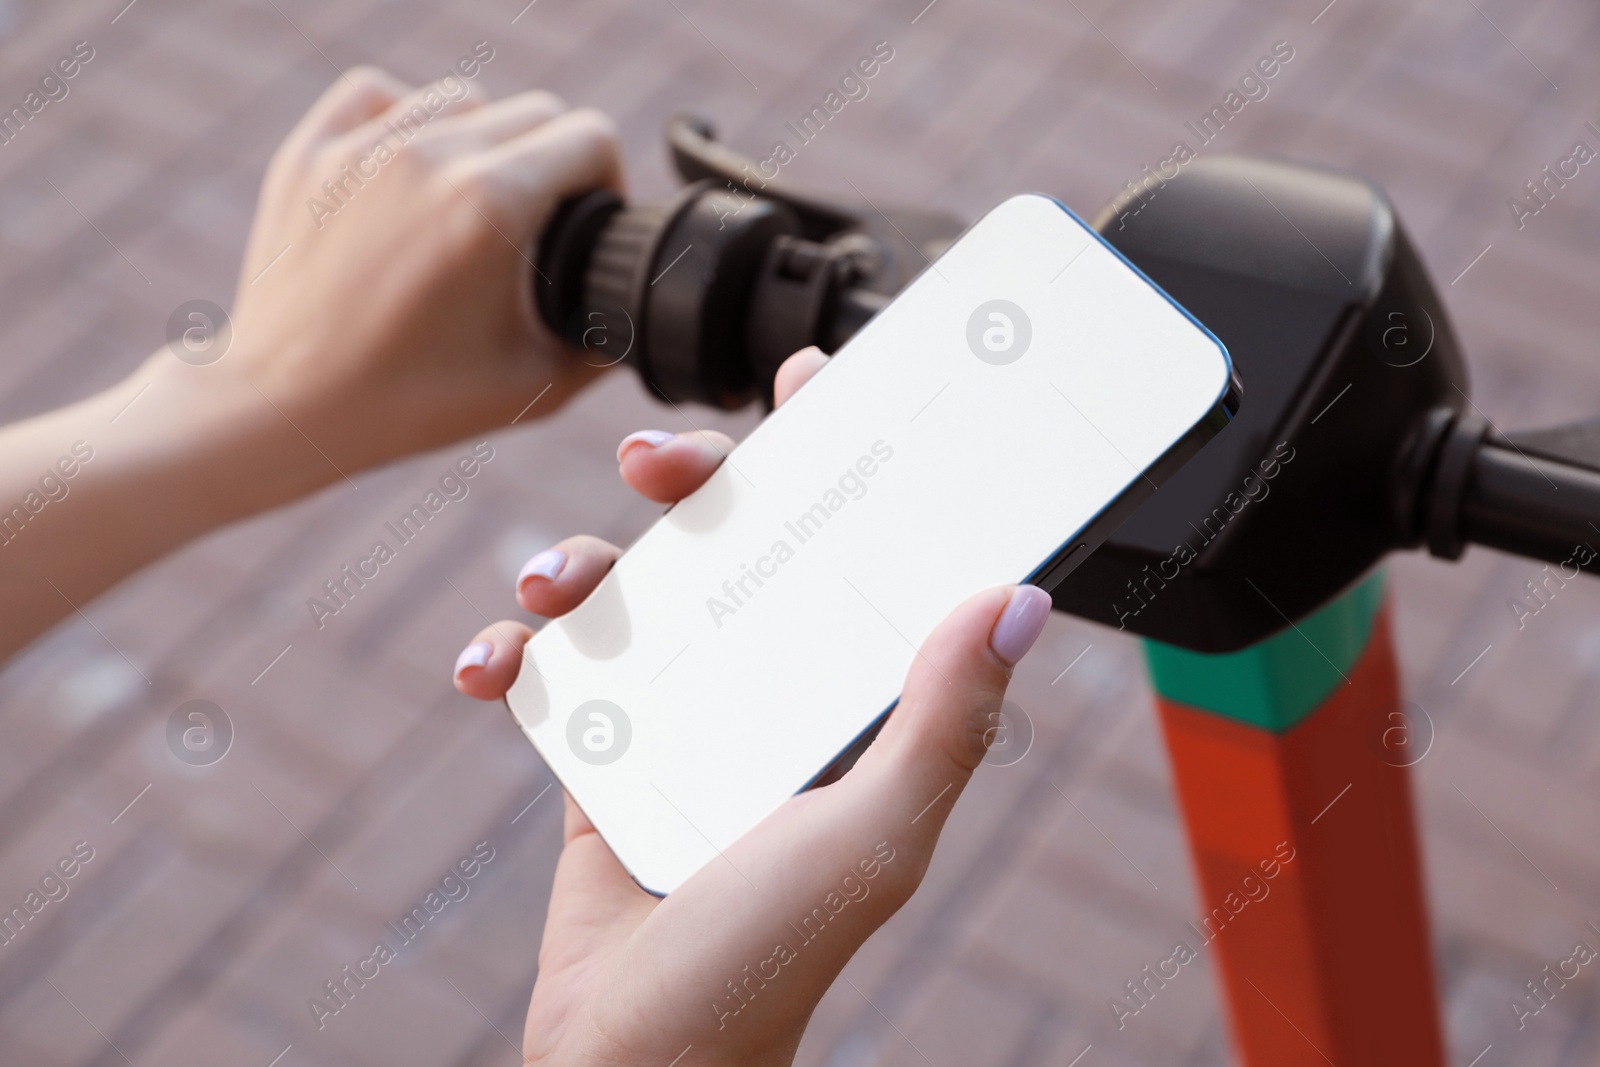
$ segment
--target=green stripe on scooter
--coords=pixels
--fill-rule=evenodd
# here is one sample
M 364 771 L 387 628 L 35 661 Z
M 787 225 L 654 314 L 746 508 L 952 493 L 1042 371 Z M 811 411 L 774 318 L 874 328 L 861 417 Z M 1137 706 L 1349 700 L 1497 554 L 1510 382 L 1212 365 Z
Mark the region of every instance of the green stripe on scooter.
M 1276 732 L 1287 730 L 1315 709 L 1341 683 L 1365 650 L 1383 594 L 1383 574 L 1379 568 L 1348 592 L 1278 634 L 1239 651 L 1220 654 L 1198 653 L 1148 639 L 1143 642 L 1153 687 L 1165 699 Z

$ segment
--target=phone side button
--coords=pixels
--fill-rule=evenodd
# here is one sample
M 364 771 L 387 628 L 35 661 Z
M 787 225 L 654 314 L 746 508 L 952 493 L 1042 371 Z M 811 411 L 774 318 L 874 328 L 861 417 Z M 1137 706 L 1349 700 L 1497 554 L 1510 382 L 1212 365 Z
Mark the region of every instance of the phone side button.
M 1088 555 L 1086 543 L 1080 542 L 1064 552 L 1032 582 L 1047 592 L 1052 592 Z

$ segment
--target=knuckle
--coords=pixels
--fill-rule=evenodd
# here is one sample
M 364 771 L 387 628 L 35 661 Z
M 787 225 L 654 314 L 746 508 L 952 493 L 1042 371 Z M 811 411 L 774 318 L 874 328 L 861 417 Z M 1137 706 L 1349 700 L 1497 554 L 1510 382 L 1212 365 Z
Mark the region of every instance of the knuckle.
M 434 169 L 441 184 L 438 195 L 447 202 L 464 196 L 476 204 L 487 188 L 489 179 L 483 169 L 472 164 L 470 160 L 459 157 L 449 157 L 434 163 Z M 417 153 L 418 163 L 422 162 L 422 153 Z
M 428 214 L 433 218 L 440 243 L 437 251 L 452 262 L 471 258 L 500 239 L 493 228 L 500 225 L 497 192 L 492 175 L 460 159 L 442 164 L 418 158 L 409 165 L 419 169 L 417 179 L 430 187 Z
M 875 892 L 882 895 L 878 904 L 889 914 L 899 910 L 915 893 L 922 883 L 931 859 L 930 850 L 906 841 L 905 843 L 895 843 L 895 860 L 882 866 L 876 879 Z
M 576 136 L 584 140 L 589 147 L 609 154 L 620 154 L 621 143 L 619 130 L 614 119 L 604 112 L 592 107 L 584 107 L 568 112 L 567 117 Z
M 447 168 L 436 161 L 429 142 L 419 134 L 412 136 L 410 141 L 397 145 L 398 139 L 392 136 L 385 138 L 385 142 L 390 148 L 385 168 L 415 177 L 427 173 L 444 173 Z
M 987 707 L 980 707 L 965 716 L 958 730 L 952 733 L 947 748 L 947 754 L 958 769 L 967 773 L 974 771 L 983 759 L 993 735 L 991 717 L 984 713 Z
M 560 96 L 548 90 L 533 90 L 526 94 L 529 103 L 534 109 L 554 115 L 566 112 L 569 108 L 567 102 Z
M 352 67 L 345 72 L 346 79 L 358 89 L 374 87 L 383 81 L 387 80 L 387 75 L 373 64 L 362 63 Z
M 360 101 L 387 102 L 391 96 L 389 88 L 392 80 L 386 73 L 371 65 L 363 65 L 349 70 L 341 83 L 344 88 L 344 94 L 348 99 Z
M 970 693 L 958 698 L 961 702 L 959 719 L 938 730 L 934 742 L 956 773 L 969 776 L 981 764 L 995 735 L 1001 705 L 1000 696 L 986 691 Z

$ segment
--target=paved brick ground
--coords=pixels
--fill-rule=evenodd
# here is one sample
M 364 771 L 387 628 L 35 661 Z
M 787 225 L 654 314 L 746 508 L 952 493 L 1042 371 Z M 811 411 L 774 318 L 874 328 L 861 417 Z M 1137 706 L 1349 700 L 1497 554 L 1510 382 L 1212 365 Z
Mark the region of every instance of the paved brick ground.
M 1600 12 L 1578 0 L 1245 3 L 959 0 L 744 5 L 725 0 L 540 0 L 514 22 L 523 0 L 280 0 L 0 3 L 0 101 L 10 101 L 79 38 L 98 53 L 64 99 L 0 154 L 0 418 L 40 411 L 116 380 L 158 343 L 170 308 L 197 295 L 227 301 L 263 160 L 337 65 L 373 61 L 420 80 L 485 38 L 498 52 L 482 81 L 500 93 L 540 83 L 619 117 L 639 194 L 670 188 L 657 133 L 664 115 L 685 104 L 711 112 L 736 144 L 762 149 L 874 40 L 890 39 L 897 56 L 849 112 L 793 164 L 796 177 L 971 214 L 1022 188 L 1052 191 L 1086 214 L 1155 159 L 1276 40 L 1291 41 L 1296 58 L 1215 146 L 1322 161 L 1373 175 L 1389 189 L 1439 281 L 1471 355 L 1478 402 L 1503 427 L 1555 422 L 1600 411 L 1595 184 L 1588 168 L 1519 233 L 1503 202 L 1600 118 Z M 359 500 L 346 486 L 207 539 L 126 583 L 0 671 L 0 902 L 12 902 L 78 839 L 96 852 L 70 893 L 0 952 L 0 1061 L 9 1064 L 505 1064 L 531 983 L 558 825 L 546 771 L 503 716 L 456 697 L 445 682 L 452 656 L 485 614 L 506 611 L 509 580 L 528 553 L 569 530 L 629 539 L 653 514 L 613 484 L 611 446 L 628 429 L 676 420 L 621 376 L 599 386 L 558 419 L 493 438 L 499 456 L 469 497 L 320 633 L 307 622 L 303 600 L 461 449 L 360 476 Z M 1135 647 L 1112 633 L 1058 617 L 1015 687 L 1039 727 L 1036 748 L 1018 766 L 980 773 L 921 894 L 861 954 L 819 1011 L 800 1058 L 804 1064 L 1054 1064 L 1113 1065 L 1227 1062 L 1210 976 L 1193 969 L 1123 1033 L 1111 1029 L 1107 998 L 1162 950 L 1193 909 L 1192 886 Z M 1600 983 L 1585 973 L 1519 1034 L 1506 1000 L 1600 919 L 1600 585 L 1571 585 L 1520 633 L 1505 603 L 1536 568 L 1477 551 L 1457 566 L 1406 558 L 1391 566 L 1407 689 L 1439 726 L 1434 752 L 1417 768 L 1436 941 L 1453 1062 L 1575 1066 L 1600 1059 Z M 479 840 L 497 853 L 474 887 L 324 1030 L 314 1030 L 305 1000 Z M 238 729 L 232 753 L 210 769 L 178 765 L 162 741 L 167 714 L 193 697 L 220 703 Z M 738 434 L 752 418 L 704 416 Z

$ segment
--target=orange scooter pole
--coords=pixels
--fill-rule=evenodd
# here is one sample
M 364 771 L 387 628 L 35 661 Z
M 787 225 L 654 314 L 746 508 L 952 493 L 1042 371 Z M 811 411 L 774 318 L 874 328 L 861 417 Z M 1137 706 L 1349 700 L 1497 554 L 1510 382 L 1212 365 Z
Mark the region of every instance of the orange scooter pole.
M 1408 768 L 1424 752 L 1403 711 L 1380 572 L 1296 625 L 1240 652 L 1209 656 L 1147 641 L 1147 656 L 1199 884 L 1201 915 L 1192 932 L 1214 952 L 1240 1061 L 1250 1067 L 1437 1067 L 1444 1062 Z

